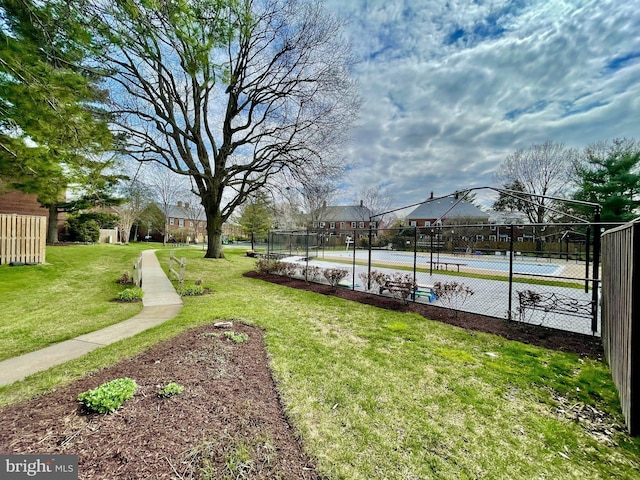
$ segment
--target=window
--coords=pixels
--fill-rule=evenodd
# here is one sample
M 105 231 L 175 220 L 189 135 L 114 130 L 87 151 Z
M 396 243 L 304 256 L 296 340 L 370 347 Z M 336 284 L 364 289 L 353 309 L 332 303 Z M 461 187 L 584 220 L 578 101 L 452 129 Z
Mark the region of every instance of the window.
M 492 224 L 490 228 L 493 232 L 494 231 L 496 230 L 496 225 L 494 224 Z
M 437 220 L 435 224 L 437 225 L 435 226 L 442 226 L 442 220 Z
M 370 227 L 373 228 L 377 228 L 377 222 L 375 221 L 373 221 L 369 223 Z
M 331 229 L 335 229 L 335 222 L 330 222 L 330 227 Z
M 476 235 L 476 241 L 480 242 L 483 241 L 484 241 L 484 235 Z
M 489 240 L 492 241 L 496 241 L 496 235 L 489 235 Z
M 523 242 L 523 237 L 517 237 L 517 241 L 519 242 Z
M 343 229 L 345 228 L 345 222 L 340 222 L 340 228 Z
M 174 218 L 170 218 L 169 220 L 169 224 L 172 225 L 174 225 Z
M 417 225 L 417 221 L 410 221 L 409 224 L 409 226 L 414 227 L 418 226 Z
M 360 222 L 359 223 L 359 228 L 363 228 L 365 227 L 365 223 L 366 222 L 362 221 Z
M 192 227 L 193 227 L 193 221 L 189 220 L 189 226 Z
M 352 223 L 351 221 L 351 226 L 352 228 L 356 228 L 357 222 L 353 221 Z
M 319 226 L 321 227 L 319 228 L 325 228 L 325 222 L 320 222 Z
M 424 223 L 424 227 L 430 227 L 431 225 L 431 221 L 425 221 Z
M 198 227 L 202 227 L 203 225 L 201 220 L 199 223 L 198 221 Z
M 179 219 L 179 224 L 178 222 L 179 227 L 182 227 L 180 228 L 184 227 L 184 219 L 180 218 L 182 219 Z

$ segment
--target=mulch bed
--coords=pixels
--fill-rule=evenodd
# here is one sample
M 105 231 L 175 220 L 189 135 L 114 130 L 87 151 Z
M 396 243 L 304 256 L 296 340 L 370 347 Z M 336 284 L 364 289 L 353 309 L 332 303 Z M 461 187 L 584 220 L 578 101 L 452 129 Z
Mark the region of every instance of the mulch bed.
M 386 309 L 417 313 L 429 319 L 436 320 L 470 330 L 484 332 L 498 335 L 507 339 L 561 351 L 575 353 L 581 356 L 601 360 L 604 354 L 601 339 L 598 337 L 563 331 L 546 327 L 513 321 L 461 311 L 454 318 L 448 309 L 425 303 L 411 302 L 406 304 L 395 298 L 367 293 L 342 287 L 334 288 L 328 285 L 311 282 L 279 275 L 261 273 L 251 271 L 244 276 L 260 279 L 288 287 L 307 290 L 326 295 L 330 295 Z
M 141 354 L 40 397 L 0 410 L 0 452 L 7 454 L 70 454 L 79 456 L 79 479 L 150 479 L 195 478 L 199 468 L 206 468 L 210 478 L 295 479 L 318 479 L 313 464 L 303 453 L 283 413 L 269 369 L 261 329 L 236 323 L 232 331 L 247 333 L 248 342 L 236 343 L 225 337 L 222 330 L 211 325 L 188 331 L 172 339 L 158 344 Z M 111 415 L 85 414 L 76 399 L 79 393 L 95 388 L 106 381 L 128 376 L 138 383 L 136 395 Z M 159 398 L 156 391 L 171 381 L 186 387 L 181 394 L 168 398 Z

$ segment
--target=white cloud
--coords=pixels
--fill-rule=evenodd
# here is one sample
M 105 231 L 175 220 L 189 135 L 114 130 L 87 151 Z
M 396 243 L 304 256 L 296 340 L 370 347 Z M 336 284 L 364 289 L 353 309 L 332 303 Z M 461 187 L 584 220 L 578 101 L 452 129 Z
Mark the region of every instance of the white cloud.
M 389 184 L 400 206 L 424 200 L 432 189 L 438 195 L 464 188 L 493 184 L 493 170 L 515 149 L 550 140 L 581 148 L 595 141 L 623 137 L 640 139 L 640 124 L 637 120 L 640 94 L 640 36 L 636 35 L 640 19 L 640 1 L 590 1 L 482 2 L 448 1 L 329 0 L 326 7 L 348 20 L 348 33 L 360 62 L 352 73 L 360 81 L 363 106 L 349 152 L 350 160 L 358 165 L 349 173 L 353 191 L 363 186 Z

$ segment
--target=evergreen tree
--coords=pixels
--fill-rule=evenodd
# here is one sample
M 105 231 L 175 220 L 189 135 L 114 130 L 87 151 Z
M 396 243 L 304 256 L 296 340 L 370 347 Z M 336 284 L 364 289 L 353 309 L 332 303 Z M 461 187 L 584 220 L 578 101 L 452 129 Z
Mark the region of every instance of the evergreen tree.
M 271 227 L 273 218 L 273 209 L 270 203 L 264 194 L 258 194 L 256 197 L 252 198 L 245 204 L 241 208 L 241 213 L 238 219 L 238 222 L 243 230 L 251 239 L 251 248 L 255 249 L 255 238 L 265 236 Z
M 36 2 L 32 0 L 0 0 L 0 133 L 0 176 L 8 187 L 35 194 L 41 205 L 49 210 L 49 243 L 57 241 L 57 218 L 60 211 L 74 211 L 96 201 L 105 200 L 106 193 L 117 178 L 103 172 L 114 163 L 102 154 L 112 148 L 112 138 L 104 111 L 98 107 L 108 96 L 98 87 L 101 77 L 100 72 L 85 67 L 93 46 L 65 1 Z M 66 201 L 66 193 L 72 187 L 78 189 L 73 201 Z
M 576 181 L 578 188 L 573 197 L 577 200 L 593 202 L 601 205 L 601 220 L 605 222 L 627 222 L 638 216 L 637 210 L 640 203 L 638 196 L 640 192 L 640 146 L 633 140 L 616 139 L 610 144 L 606 142 L 601 142 L 591 145 L 585 149 L 582 156 L 574 166 Z M 586 210 L 575 207 L 576 211 L 583 214 L 588 218 L 592 215 L 592 209 Z

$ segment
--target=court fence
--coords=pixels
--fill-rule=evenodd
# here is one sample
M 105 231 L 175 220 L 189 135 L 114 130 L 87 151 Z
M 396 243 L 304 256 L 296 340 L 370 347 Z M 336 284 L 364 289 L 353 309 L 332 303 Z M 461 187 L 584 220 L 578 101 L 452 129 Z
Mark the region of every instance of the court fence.
M 449 225 L 422 228 L 415 226 L 379 231 L 372 229 L 331 230 L 325 229 L 269 231 L 266 259 L 297 265 L 279 271 L 309 281 L 336 283 L 338 287 L 397 297 L 402 301 L 428 302 L 435 306 L 592 335 L 600 335 L 599 291 L 600 287 L 599 270 L 600 240 L 593 225 L 567 224 L 515 225 L 479 224 Z

